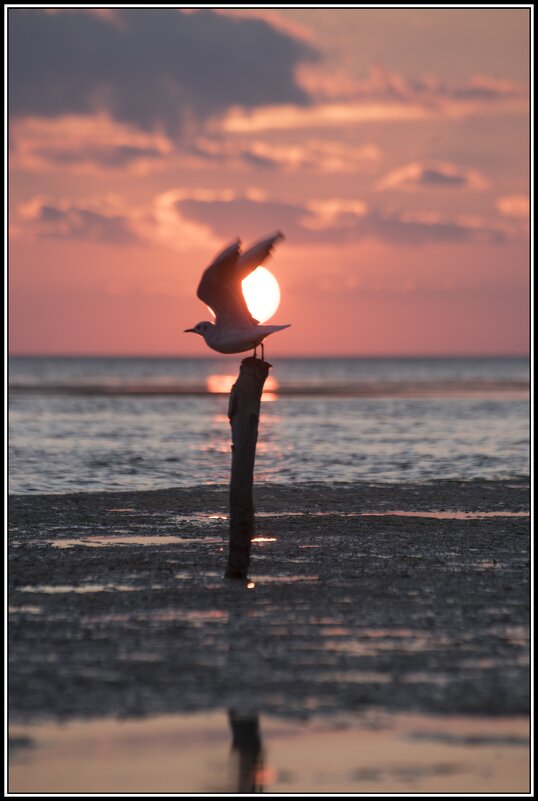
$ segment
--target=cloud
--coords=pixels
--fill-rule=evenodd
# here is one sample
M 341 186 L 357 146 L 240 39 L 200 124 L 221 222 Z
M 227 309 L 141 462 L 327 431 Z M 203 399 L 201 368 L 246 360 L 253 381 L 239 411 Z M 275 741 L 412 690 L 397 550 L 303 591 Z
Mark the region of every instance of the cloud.
M 115 212 L 104 204 L 104 208 L 100 208 L 94 203 L 74 203 L 70 201 L 55 201 L 40 197 L 36 197 L 19 207 L 19 216 L 23 226 L 24 235 L 30 234 L 37 239 L 49 239 L 70 241 L 79 240 L 90 242 L 102 242 L 108 244 L 122 246 L 142 243 L 143 239 L 137 232 L 134 222 L 129 216 Z M 22 231 L 15 225 L 15 236 Z
M 460 188 L 480 190 L 486 188 L 488 184 L 484 177 L 476 170 L 462 168 L 446 162 L 433 162 L 427 163 L 413 162 L 391 172 L 379 181 L 377 189 L 382 190 L 393 189 L 408 190 L 446 188 L 451 189 Z
M 148 235 L 152 242 L 172 250 L 190 254 L 194 251 L 198 250 L 205 254 L 208 247 L 212 247 L 216 250 L 220 244 L 220 238 L 216 236 L 210 224 L 204 221 L 192 220 L 182 216 L 178 212 L 177 205 L 179 201 L 191 196 L 197 198 L 201 201 L 205 200 L 210 202 L 215 199 L 233 199 L 234 193 L 230 190 L 223 190 L 219 192 L 204 190 L 198 190 L 193 193 L 189 193 L 180 189 L 172 189 L 158 195 L 155 199 L 149 216 L 153 222 L 151 230 Z
M 417 246 L 430 242 L 450 242 L 454 243 L 485 242 L 500 243 L 510 238 L 510 231 L 506 228 L 479 217 L 463 216 L 452 217 L 435 212 L 386 212 L 374 210 L 369 215 L 363 235 L 395 244 L 413 245 Z
M 201 199 L 196 197 L 185 197 L 177 201 L 175 207 L 179 216 L 195 223 L 208 225 L 218 237 L 231 240 L 234 236 L 253 239 L 261 232 L 283 228 L 295 231 L 301 231 L 300 218 L 306 211 L 299 205 L 271 199 L 258 200 L 243 195 L 230 198 Z
M 59 147 L 43 148 L 36 150 L 35 155 L 52 166 L 69 166 L 82 163 L 111 168 L 123 168 L 135 163 L 158 160 L 162 158 L 163 154 L 158 148 L 133 146 L 129 145 L 90 147 L 81 152 L 73 149 Z
M 519 220 L 488 220 L 481 217 L 443 215 L 434 211 L 407 211 L 403 209 L 370 208 L 360 199 L 338 198 L 313 199 L 307 203 L 286 201 L 269 196 L 260 189 L 253 188 L 242 193 L 229 189 L 173 189 L 157 196 L 149 209 L 133 209 L 119 199 L 106 200 L 53 200 L 38 196 L 20 206 L 14 226 L 14 236 L 29 236 L 39 239 L 72 240 L 120 245 L 143 244 L 186 252 L 205 251 L 209 245 L 215 248 L 237 236 L 245 240 L 258 238 L 275 229 L 282 229 L 291 245 L 322 245 L 338 247 L 347 243 L 374 240 L 396 245 L 417 246 L 433 242 L 462 243 L 484 242 L 499 243 L 524 236 L 525 232 Z
M 112 19 L 79 11 L 51 14 L 35 9 L 11 8 L 9 14 L 9 108 L 11 117 L 32 116 L 55 117 L 106 112 L 112 118 L 147 131 L 164 130 L 171 136 L 191 131 L 201 122 L 220 115 L 231 106 L 250 108 L 276 103 L 309 104 L 309 95 L 294 80 L 294 69 L 303 60 L 313 60 L 318 56 L 312 46 L 258 19 L 233 18 L 206 10 L 186 14 L 174 8 L 117 10 Z
M 379 147 L 373 143 L 351 146 L 337 141 L 313 139 L 309 139 L 298 144 L 276 143 L 258 138 L 206 138 L 198 138 L 190 151 L 201 159 L 211 162 L 252 166 L 268 169 L 278 169 L 288 172 L 303 170 L 330 174 L 362 171 L 367 170 L 382 159 L 382 153 Z
M 475 76 L 462 83 L 448 83 L 433 76 L 410 78 L 382 67 L 372 68 L 365 79 L 357 80 L 339 71 L 331 71 L 323 64 L 315 65 L 303 62 L 297 66 L 297 80 L 314 101 L 307 107 L 280 104 L 267 108 L 245 110 L 239 107 L 231 109 L 222 124 L 225 131 L 240 133 L 319 127 L 337 127 L 375 122 L 394 122 L 410 120 L 457 119 L 475 115 L 488 116 L 528 110 L 528 88 L 521 83 L 484 76 Z
M 357 122 L 430 118 L 436 115 L 460 116 L 471 113 L 496 113 L 526 106 L 529 92 L 517 82 L 477 75 L 464 82 L 450 83 L 431 76 L 409 78 L 378 65 L 362 81 L 323 65 L 312 43 L 289 28 L 277 27 L 269 14 L 233 15 L 225 10 L 183 10 L 168 7 L 155 9 L 104 9 L 105 14 L 82 9 L 52 13 L 42 9 L 16 8 L 9 9 L 9 107 L 11 119 L 31 116 L 48 118 L 105 113 L 111 118 L 145 131 L 162 131 L 173 137 L 192 137 L 204 123 L 213 122 L 228 114 L 225 129 L 241 132 L 312 125 L 333 126 Z
M 503 216 L 524 220 L 529 220 L 530 210 L 529 195 L 517 194 L 502 196 L 497 199 L 496 205 L 498 210 Z
M 450 217 L 433 211 L 409 212 L 402 210 L 369 209 L 361 200 L 337 199 L 319 200 L 304 204 L 287 202 L 276 199 L 235 194 L 230 191 L 226 196 L 190 196 L 184 193 L 174 201 L 176 212 L 181 219 L 209 226 L 215 235 L 224 240 L 229 240 L 238 235 L 253 239 L 275 228 L 282 229 L 290 242 L 298 245 L 315 243 L 340 245 L 346 242 L 370 239 L 396 244 L 416 246 L 431 242 L 501 242 L 519 235 L 521 231 L 513 226 L 477 217 L 463 216 Z
M 144 174 L 184 167 L 200 169 L 219 166 L 273 170 L 279 169 L 290 173 L 302 170 L 326 174 L 370 171 L 383 157 L 378 146 L 370 142 L 354 145 L 323 139 L 308 139 L 298 144 L 278 143 L 258 137 L 199 136 L 189 142 L 184 142 L 177 146 L 164 134 L 141 131 L 131 125 L 117 122 L 102 113 L 92 117 L 73 115 L 50 119 L 31 117 L 15 121 L 12 126 L 10 141 L 10 169 L 42 172 L 62 168 L 78 173 L 89 173 L 117 171 Z
M 279 30 L 297 39 L 310 43 L 314 42 L 315 37 L 311 30 L 297 21 L 289 17 L 284 17 L 279 14 L 278 10 L 265 9 L 261 7 L 243 8 L 222 8 L 214 7 L 211 11 L 227 16 L 251 19 L 259 19 L 265 21 L 277 30 Z
M 340 102 L 321 104 L 305 108 L 300 108 L 291 104 L 258 109 L 248 110 L 238 107 L 232 108 L 222 121 L 215 123 L 214 128 L 230 133 L 253 133 L 272 130 L 289 130 L 309 128 L 340 128 L 344 126 L 378 122 L 391 122 L 421 120 L 427 120 L 439 114 L 416 104 L 412 105 L 379 103 Z
M 305 213 L 300 220 L 301 226 L 308 231 L 318 231 L 333 232 L 356 228 L 359 220 L 367 216 L 368 210 L 366 205 L 363 201 L 334 198 L 321 200 L 313 200 L 307 204 Z
M 371 67 L 366 77 L 361 80 L 351 78 L 344 73 L 328 71 L 323 65 L 311 64 L 302 64 L 298 69 L 298 80 L 309 94 L 319 100 L 344 98 L 372 102 L 392 102 L 421 105 L 431 107 L 449 103 L 454 101 L 495 103 L 528 97 L 528 89 L 521 83 L 505 79 L 481 75 L 472 76 L 464 82 L 448 82 L 431 75 L 414 77 L 409 77 L 381 65 Z
M 10 140 L 10 169 L 37 171 L 56 170 L 60 168 L 79 173 L 94 173 L 98 171 L 120 170 L 142 174 L 166 167 L 167 159 L 173 151 L 172 143 L 162 134 L 144 132 L 127 125 L 115 122 L 103 114 L 93 117 L 75 116 L 47 119 L 32 117 L 13 122 Z

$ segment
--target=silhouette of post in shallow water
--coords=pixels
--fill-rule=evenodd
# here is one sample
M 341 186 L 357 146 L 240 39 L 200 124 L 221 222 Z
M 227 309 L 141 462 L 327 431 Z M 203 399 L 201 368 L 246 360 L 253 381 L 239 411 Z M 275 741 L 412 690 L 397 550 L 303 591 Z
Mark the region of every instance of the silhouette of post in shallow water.
M 251 542 L 254 531 L 253 479 L 261 396 L 271 365 L 262 359 L 248 357 L 242 361 L 239 376 L 231 390 L 228 412 L 232 436 L 232 459 L 230 489 L 230 535 L 228 565 L 225 574 L 227 578 L 245 579 L 248 573 Z

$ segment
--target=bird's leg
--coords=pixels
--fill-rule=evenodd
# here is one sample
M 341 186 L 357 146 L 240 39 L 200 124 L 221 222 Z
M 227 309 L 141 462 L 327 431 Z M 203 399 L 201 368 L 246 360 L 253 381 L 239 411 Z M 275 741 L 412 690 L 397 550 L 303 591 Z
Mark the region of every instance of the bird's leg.
M 261 353 L 261 358 L 263 362 L 264 360 L 264 344 L 262 343 L 260 343 Z
M 253 358 L 255 358 L 256 360 L 257 356 L 257 346 L 254 347 L 254 351 Z

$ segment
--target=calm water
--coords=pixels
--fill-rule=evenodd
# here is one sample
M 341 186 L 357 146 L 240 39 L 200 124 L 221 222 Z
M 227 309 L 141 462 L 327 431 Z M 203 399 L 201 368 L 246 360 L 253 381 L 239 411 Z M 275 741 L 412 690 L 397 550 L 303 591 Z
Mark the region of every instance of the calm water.
M 529 438 L 528 361 L 524 359 L 275 359 L 262 408 L 256 466 L 256 480 L 286 482 L 366 480 L 388 482 L 450 478 L 515 478 L 529 473 Z M 229 481 L 230 441 L 226 394 L 238 371 L 239 357 L 212 359 L 84 358 L 12 358 L 9 371 L 10 493 L 28 493 L 160 488 Z

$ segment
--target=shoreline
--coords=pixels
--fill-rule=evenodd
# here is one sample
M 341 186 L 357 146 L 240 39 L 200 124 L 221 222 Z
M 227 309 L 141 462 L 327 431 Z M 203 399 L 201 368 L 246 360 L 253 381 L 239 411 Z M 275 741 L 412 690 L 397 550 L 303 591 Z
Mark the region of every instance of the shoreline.
M 326 506 L 338 496 L 340 505 L 349 503 L 349 495 L 353 493 L 353 502 L 361 504 L 365 496 L 354 496 L 357 491 L 367 491 L 369 500 L 375 504 L 384 502 L 390 497 L 409 506 L 409 493 L 411 493 L 419 511 L 427 503 L 438 502 L 441 508 L 451 501 L 458 510 L 462 502 L 466 507 L 471 503 L 487 511 L 491 502 L 495 507 L 516 505 L 530 510 L 530 477 L 524 473 L 504 478 L 443 478 L 434 480 L 408 481 L 363 480 L 341 481 L 303 481 L 290 483 L 255 480 L 254 489 L 255 500 L 272 509 L 277 494 L 298 504 L 299 509 L 305 508 L 304 497 L 311 498 L 314 492 L 318 504 Z M 228 483 L 208 483 L 203 484 L 152 489 L 130 489 L 94 490 L 70 492 L 49 492 L 9 493 L 10 512 L 18 514 L 18 503 L 30 499 L 46 501 L 54 498 L 78 501 L 90 497 L 96 499 L 101 495 L 105 499 L 127 500 L 131 496 L 136 496 L 152 505 L 154 501 L 175 499 L 199 506 L 200 494 L 220 506 L 227 503 Z

